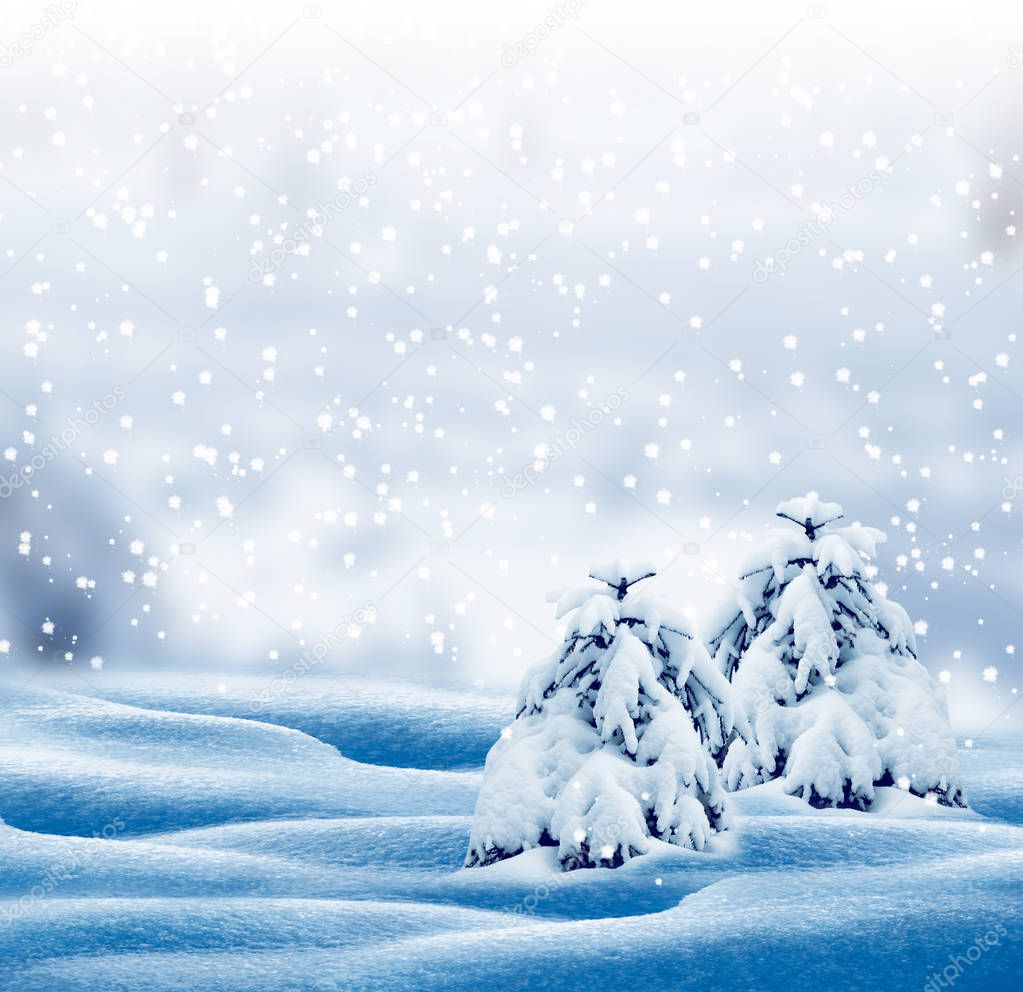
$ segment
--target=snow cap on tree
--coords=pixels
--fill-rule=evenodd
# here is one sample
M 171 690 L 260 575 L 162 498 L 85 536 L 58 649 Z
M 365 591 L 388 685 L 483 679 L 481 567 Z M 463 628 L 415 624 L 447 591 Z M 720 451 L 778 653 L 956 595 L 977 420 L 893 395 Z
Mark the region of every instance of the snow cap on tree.
M 776 514 L 804 530 L 771 530 L 766 545 L 747 559 L 739 572 L 740 590 L 711 622 L 708 645 L 720 670 L 732 681 L 737 711 L 736 732 L 722 767 L 728 786 L 734 790 L 781 777 L 786 791 L 801 796 L 813 805 L 869 807 L 878 785 L 895 785 L 947 805 L 962 806 L 966 803 L 943 691 L 917 660 L 913 625 L 905 611 L 874 585 L 876 546 L 886 538 L 882 532 L 862 525 L 834 526 L 843 516 L 842 508 L 811 493 L 779 504 Z
M 589 569 L 599 583 L 559 596 L 555 613 L 568 621 L 561 649 L 525 675 L 519 695 L 516 721 L 503 732 L 488 756 L 465 865 L 487 865 L 539 846 L 557 846 L 561 868 L 613 867 L 649 850 L 655 841 L 702 850 L 713 833 L 726 827 L 725 800 L 712 750 L 722 753 L 733 730 L 728 681 L 717 670 L 682 614 L 632 587 L 655 573 L 648 565 L 619 562 Z
M 784 501 L 777 506 L 776 515 L 803 526 L 808 537 L 812 540 L 817 530 L 843 517 L 842 507 L 838 504 L 820 501 L 816 493 L 811 492 L 804 496 Z
M 608 564 L 599 564 L 592 566 L 589 571 L 589 577 L 605 583 L 614 589 L 619 600 L 624 598 L 629 587 L 647 578 L 653 577 L 656 573 L 654 568 L 648 564 L 618 559 Z

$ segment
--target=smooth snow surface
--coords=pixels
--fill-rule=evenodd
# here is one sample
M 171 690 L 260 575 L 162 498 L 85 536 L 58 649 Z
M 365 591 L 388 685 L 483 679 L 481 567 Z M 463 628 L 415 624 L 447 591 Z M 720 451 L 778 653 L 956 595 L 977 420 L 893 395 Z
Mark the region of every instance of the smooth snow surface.
M 247 713 L 257 678 L 104 675 L 89 686 L 72 676 L 0 684 L 0 987 L 5 992 L 325 992 L 329 990 L 555 990 L 635 988 L 644 992 L 860 989 L 1016 989 L 1023 960 L 1023 743 L 982 737 L 959 755 L 974 810 L 948 810 L 894 788 L 880 787 L 873 811 L 813 810 L 775 781 L 734 795 L 734 827 L 699 853 L 663 844 L 620 868 L 556 872 L 556 850 L 539 849 L 489 867 L 461 871 L 485 750 L 512 715 L 513 699 L 394 687 L 388 707 L 386 687 L 307 675 L 274 700 L 272 723 Z M 355 759 L 400 753 L 400 766 Z M 342 738 L 359 743 L 342 756 L 333 744 Z M 312 727 L 331 728 L 328 743 L 307 732 Z

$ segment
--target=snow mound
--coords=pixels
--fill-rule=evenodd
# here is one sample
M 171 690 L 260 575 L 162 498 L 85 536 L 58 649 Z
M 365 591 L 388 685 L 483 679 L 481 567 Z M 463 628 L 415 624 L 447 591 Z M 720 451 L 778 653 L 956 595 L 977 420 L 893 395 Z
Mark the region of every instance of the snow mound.
M 471 812 L 479 777 L 476 773 L 456 773 L 367 766 L 343 757 L 334 748 L 293 729 L 241 719 L 148 710 L 31 686 L 0 698 L 0 805 L 8 824 L 30 830 L 90 836 L 120 819 L 119 836 L 247 820 L 309 816 L 410 815 Z
M 1023 831 L 1019 826 L 930 802 L 896 786 L 876 786 L 871 811 L 811 808 L 777 780 L 729 796 L 736 829 L 715 835 L 701 852 L 647 838 L 648 854 L 617 867 L 563 873 L 556 847 L 539 847 L 483 870 L 457 869 L 471 827 L 466 801 L 480 778 L 356 766 L 309 736 L 249 720 L 182 719 L 186 695 L 148 687 L 159 712 L 34 687 L 4 693 L 0 710 L 0 810 L 9 823 L 0 825 L 0 973 L 4 992 L 193 992 L 324 992 L 328 990 L 495 992 L 574 989 L 597 967 L 602 984 L 644 988 L 851 990 L 868 987 L 917 992 L 959 954 L 972 962 L 956 988 L 1015 989 L 1023 955 Z M 1020 819 L 1019 774 L 1023 761 L 1019 741 L 980 741 L 963 752 L 976 808 Z M 305 812 L 318 790 L 323 808 L 352 804 L 339 783 L 359 771 L 360 815 Z M 293 686 L 295 708 L 309 718 L 334 703 L 314 683 Z M 61 826 L 62 836 L 18 829 L 29 817 Z M 491 701 L 467 694 L 451 708 L 489 712 Z M 54 761 L 21 773 L 40 746 Z M 989 934 L 994 942 L 977 957 L 975 940 Z M 154 792 L 154 780 L 166 775 L 166 792 Z

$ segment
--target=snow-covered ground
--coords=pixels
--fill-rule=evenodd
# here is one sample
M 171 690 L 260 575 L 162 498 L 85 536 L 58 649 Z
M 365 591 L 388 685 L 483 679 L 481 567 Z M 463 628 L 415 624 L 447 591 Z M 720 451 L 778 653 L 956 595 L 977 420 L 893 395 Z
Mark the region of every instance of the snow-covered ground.
M 700 854 L 664 846 L 622 868 L 556 874 L 550 850 L 535 851 L 485 869 L 461 870 L 484 754 L 512 713 L 512 698 L 307 675 L 253 715 L 252 700 L 266 682 L 258 676 L 120 676 L 104 673 L 87 684 L 72 674 L 0 685 L 0 971 L 4 992 L 348 990 L 401 989 L 518 990 L 634 987 L 652 992 L 685 989 L 1014 989 L 1023 963 L 1023 742 L 981 736 L 960 754 L 973 812 L 941 810 L 896 790 L 883 790 L 876 813 L 816 812 L 769 784 L 734 796 L 738 827 Z

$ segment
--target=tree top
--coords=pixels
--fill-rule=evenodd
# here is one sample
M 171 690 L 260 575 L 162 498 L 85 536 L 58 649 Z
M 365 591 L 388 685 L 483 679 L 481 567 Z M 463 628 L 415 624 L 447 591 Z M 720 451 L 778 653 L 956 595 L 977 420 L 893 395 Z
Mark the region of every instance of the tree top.
M 816 532 L 828 524 L 842 518 L 844 514 L 841 506 L 837 503 L 825 502 L 820 499 L 817 493 L 812 491 L 803 496 L 793 498 L 779 503 L 776 509 L 776 515 L 789 520 L 804 528 L 807 536 L 812 540 L 816 537 Z
M 624 599 L 629 587 L 656 574 L 655 569 L 647 562 L 619 559 L 612 562 L 590 566 L 589 577 L 605 583 L 615 591 L 619 600 Z

